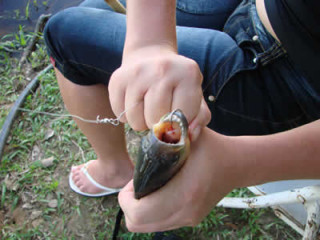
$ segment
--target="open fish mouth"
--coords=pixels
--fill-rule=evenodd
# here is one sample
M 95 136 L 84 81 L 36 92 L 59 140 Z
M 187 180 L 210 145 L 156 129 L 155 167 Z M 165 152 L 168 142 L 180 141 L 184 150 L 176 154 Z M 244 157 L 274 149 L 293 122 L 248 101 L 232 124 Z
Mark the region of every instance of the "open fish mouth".
M 138 156 L 134 174 L 134 182 L 135 198 L 139 199 L 158 189 L 164 185 L 177 173 L 184 163 L 188 156 L 190 151 L 190 143 L 188 135 L 188 123 L 181 110 L 174 110 L 174 111 L 163 116 L 159 122 L 153 126 L 153 127 L 146 136 L 142 137 Z

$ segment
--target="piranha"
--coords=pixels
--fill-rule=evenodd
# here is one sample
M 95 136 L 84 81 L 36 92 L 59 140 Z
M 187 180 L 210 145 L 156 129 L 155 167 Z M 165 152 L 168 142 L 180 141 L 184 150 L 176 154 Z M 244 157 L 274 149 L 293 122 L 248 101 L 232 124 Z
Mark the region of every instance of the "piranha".
M 158 123 L 154 125 L 147 135 L 142 138 L 134 172 L 134 182 L 135 198 L 139 199 L 158 189 L 167 183 L 181 168 L 189 155 L 190 149 L 190 142 L 188 132 L 188 122 L 181 110 L 175 110 L 163 116 Z

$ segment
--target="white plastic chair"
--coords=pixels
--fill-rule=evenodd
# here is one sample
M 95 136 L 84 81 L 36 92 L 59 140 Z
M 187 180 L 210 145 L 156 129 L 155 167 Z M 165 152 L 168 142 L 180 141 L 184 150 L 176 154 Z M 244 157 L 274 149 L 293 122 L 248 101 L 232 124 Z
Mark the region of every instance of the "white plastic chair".
M 232 198 L 226 197 L 219 202 L 217 206 L 228 208 L 241 208 L 245 209 L 256 208 L 261 208 L 272 207 L 276 215 L 303 236 L 302 240 L 311 240 L 316 239 L 319 233 L 320 219 L 320 180 L 292 180 L 290 181 L 285 181 L 273 182 L 256 186 L 248 187 L 249 190 L 254 193 L 258 197 L 244 198 Z

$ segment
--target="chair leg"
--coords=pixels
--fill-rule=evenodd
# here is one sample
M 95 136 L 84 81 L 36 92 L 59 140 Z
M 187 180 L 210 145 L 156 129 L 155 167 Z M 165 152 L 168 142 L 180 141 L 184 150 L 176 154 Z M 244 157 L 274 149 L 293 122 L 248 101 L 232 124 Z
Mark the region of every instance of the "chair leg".
M 307 219 L 304 233 L 303 238 L 303 240 L 313 240 L 317 239 L 318 231 L 319 233 L 320 221 L 320 200 L 315 200 L 317 201 L 305 202 L 304 205 L 305 207 L 308 215 Z
M 249 209 L 256 208 L 264 208 L 268 207 L 277 208 L 277 206 L 284 204 L 300 203 L 305 207 L 307 214 L 307 219 L 306 224 L 304 229 L 298 230 L 294 227 L 299 233 L 303 234 L 303 240 L 315 240 L 319 231 L 320 225 L 320 186 L 310 186 L 303 188 L 269 194 L 262 196 L 253 197 L 249 198 L 232 198 L 226 197 L 220 201 L 217 205 L 218 207 L 235 208 Z M 290 223 L 292 222 L 291 227 L 295 226 L 294 223 L 287 218 Z M 287 221 L 284 222 L 288 223 Z

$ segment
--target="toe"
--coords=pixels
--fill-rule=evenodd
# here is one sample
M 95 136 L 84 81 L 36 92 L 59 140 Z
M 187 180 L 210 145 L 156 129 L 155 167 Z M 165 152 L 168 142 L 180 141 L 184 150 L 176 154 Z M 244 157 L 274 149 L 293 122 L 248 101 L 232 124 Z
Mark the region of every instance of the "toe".
M 78 187 L 82 192 L 89 192 L 86 190 L 89 190 L 85 187 L 87 186 L 81 185 Z
M 75 184 L 78 188 L 80 184 L 81 186 L 81 179 L 80 178 L 76 178 L 74 181 Z
M 84 164 L 77 166 L 72 166 L 71 169 L 72 176 L 72 180 L 74 184 L 78 189 L 84 193 L 88 193 L 93 194 L 103 192 L 103 190 L 93 184 L 90 179 L 89 180 L 82 168 L 84 167 Z

